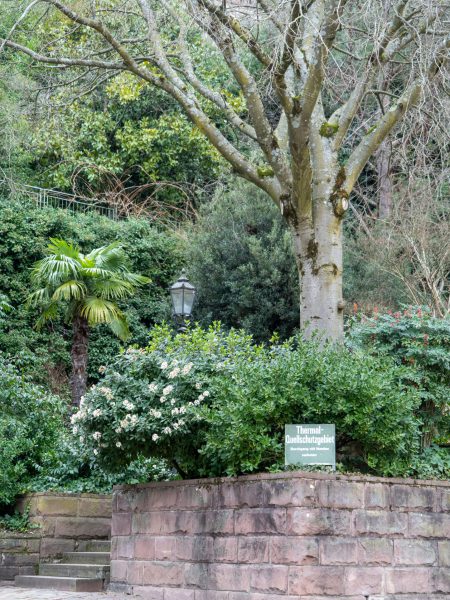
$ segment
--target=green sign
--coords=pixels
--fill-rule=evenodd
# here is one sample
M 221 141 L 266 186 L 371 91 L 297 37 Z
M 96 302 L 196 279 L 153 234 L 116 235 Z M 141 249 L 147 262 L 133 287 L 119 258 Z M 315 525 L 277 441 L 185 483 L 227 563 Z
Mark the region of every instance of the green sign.
M 285 425 L 285 465 L 330 465 L 335 469 L 336 464 L 335 447 L 335 424 L 306 424 L 298 425 L 292 424 L 290 425 Z

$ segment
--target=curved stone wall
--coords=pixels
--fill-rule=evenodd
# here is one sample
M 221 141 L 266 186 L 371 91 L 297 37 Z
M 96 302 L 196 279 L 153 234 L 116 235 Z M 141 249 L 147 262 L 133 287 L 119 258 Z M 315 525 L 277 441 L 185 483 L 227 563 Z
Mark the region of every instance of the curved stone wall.
M 208 479 L 116 487 L 113 499 L 111 580 L 113 589 L 139 594 L 150 600 L 327 600 L 341 598 L 347 600 L 397 599 L 412 600 L 442 600 L 450 597 L 450 482 L 405 480 L 290 472 L 281 474 L 266 474 L 229 479 Z

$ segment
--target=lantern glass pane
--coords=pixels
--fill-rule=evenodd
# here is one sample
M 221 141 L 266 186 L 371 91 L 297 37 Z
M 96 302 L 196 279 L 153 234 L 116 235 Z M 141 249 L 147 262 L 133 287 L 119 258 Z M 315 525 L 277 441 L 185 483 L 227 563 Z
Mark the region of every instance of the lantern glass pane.
M 183 313 L 183 290 L 182 288 L 179 288 L 175 289 L 171 289 L 171 293 L 173 305 L 174 314 L 178 315 L 182 315 Z
M 184 292 L 184 313 L 186 316 L 190 316 L 193 306 L 195 295 L 195 290 L 189 289 L 185 289 Z

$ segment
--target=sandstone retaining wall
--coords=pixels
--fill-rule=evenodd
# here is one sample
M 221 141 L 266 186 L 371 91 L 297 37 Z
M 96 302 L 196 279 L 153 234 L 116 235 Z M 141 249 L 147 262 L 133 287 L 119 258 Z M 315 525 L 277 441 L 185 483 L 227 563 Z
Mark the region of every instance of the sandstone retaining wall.
M 0 580 L 10 580 L 19 574 L 34 574 L 36 566 L 39 562 L 56 558 L 66 552 L 71 552 L 80 548 L 83 540 L 109 539 L 111 532 L 112 499 L 110 495 L 49 493 L 45 492 L 26 495 L 18 499 L 17 508 L 21 512 L 29 505 L 30 521 L 40 526 L 29 534 L 15 534 L 7 532 L 0 532 Z
M 384 479 L 291 472 L 280 474 L 269 474 L 230 479 L 158 483 L 117 487 L 113 497 L 111 588 L 141 594 L 148 600 L 325 600 L 411 599 L 440 600 L 450 597 L 450 483 Z

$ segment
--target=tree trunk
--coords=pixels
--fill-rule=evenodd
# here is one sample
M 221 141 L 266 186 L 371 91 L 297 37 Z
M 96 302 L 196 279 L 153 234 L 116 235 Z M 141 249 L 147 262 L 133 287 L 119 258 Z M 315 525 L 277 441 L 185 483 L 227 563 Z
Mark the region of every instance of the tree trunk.
M 89 332 L 87 319 L 78 314 L 74 319 L 73 324 L 73 341 L 71 353 L 72 361 L 72 374 L 71 378 L 72 398 L 72 404 L 78 408 L 80 405 L 81 397 L 85 394 L 87 383 L 88 344 L 88 338 Z
M 335 341 L 341 341 L 344 335 L 343 322 L 343 311 L 344 305 L 342 293 L 342 218 L 335 215 L 330 201 L 322 202 L 315 211 L 314 228 L 297 226 L 293 232 L 300 286 L 300 326 L 304 337 L 310 338 L 315 331 L 325 339 Z
M 390 142 L 386 139 L 381 145 L 376 154 L 376 163 L 378 179 L 378 218 L 383 219 L 390 217 L 392 206 L 392 184 L 390 172 L 391 152 Z

